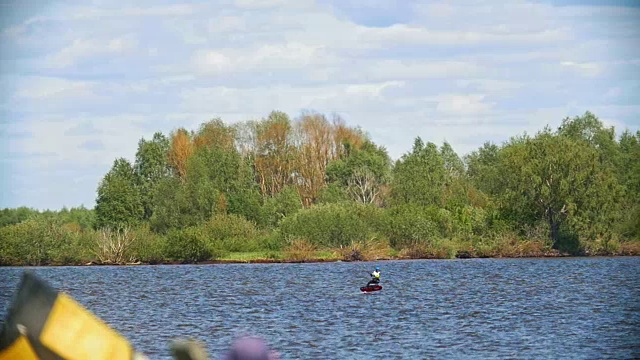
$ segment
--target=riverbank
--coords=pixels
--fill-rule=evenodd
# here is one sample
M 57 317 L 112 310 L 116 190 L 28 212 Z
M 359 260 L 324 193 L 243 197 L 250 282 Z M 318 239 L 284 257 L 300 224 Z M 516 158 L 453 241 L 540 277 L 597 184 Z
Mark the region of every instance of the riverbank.
M 431 244 L 416 244 L 400 249 L 396 249 L 383 242 L 356 243 L 338 248 L 319 248 L 306 241 L 295 241 L 280 250 L 222 251 L 211 252 L 209 256 L 189 259 L 171 257 L 162 251 L 152 251 L 163 248 L 156 246 L 139 246 L 126 256 L 119 256 L 120 261 L 113 261 L 93 255 L 85 249 L 83 256 L 54 256 L 29 263 L 19 257 L 7 258 L 0 266 L 93 266 L 116 265 L 122 266 L 149 265 L 208 264 L 275 263 L 307 263 L 402 260 L 435 259 L 507 258 L 542 258 L 565 257 L 622 256 L 640 256 L 640 242 L 613 243 L 606 246 L 599 244 L 585 248 L 578 252 L 559 251 L 551 246 L 550 242 L 543 240 L 512 240 L 508 241 L 478 242 L 448 241 L 435 242 Z
M 282 253 L 275 253 L 280 256 L 274 256 L 274 254 L 264 255 L 266 253 L 254 252 L 243 252 L 231 253 L 223 258 L 193 262 L 175 261 L 170 260 L 162 261 L 144 262 L 140 261 L 123 263 L 97 262 L 92 261 L 87 263 L 57 263 L 42 264 L 37 266 L 55 267 L 60 266 L 124 266 L 185 265 L 202 265 L 225 264 L 267 264 L 314 263 L 349 262 L 393 261 L 416 260 L 444 260 L 467 259 L 477 259 L 481 258 L 485 259 L 532 258 L 562 258 L 581 257 L 585 258 L 608 257 L 627 257 L 640 256 L 640 253 L 605 254 L 579 255 L 551 251 L 543 254 L 523 254 L 508 256 L 473 256 L 467 253 L 458 254 L 453 257 L 443 257 L 429 256 L 421 257 L 399 256 L 389 256 L 356 260 L 343 258 L 336 256 L 327 256 L 325 252 L 301 259 L 297 259 L 285 258 Z M 31 267 L 31 265 L 5 265 L 0 267 L 14 266 L 21 267 Z

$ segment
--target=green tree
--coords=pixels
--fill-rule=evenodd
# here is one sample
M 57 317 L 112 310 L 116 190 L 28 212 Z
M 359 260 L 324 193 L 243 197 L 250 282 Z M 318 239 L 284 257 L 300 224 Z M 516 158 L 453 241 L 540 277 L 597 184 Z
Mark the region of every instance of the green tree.
M 465 175 L 465 170 L 464 163 L 448 142 L 445 141 L 440 149 L 440 154 L 443 160 L 444 164 L 445 171 L 448 178 L 453 179 L 459 178 Z
M 458 211 L 463 208 L 469 206 L 484 206 L 486 202 L 480 195 L 476 195 L 477 191 L 474 187 L 466 172 L 464 163 L 448 142 L 444 142 L 440 149 L 440 155 L 443 159 L 445 172 L 445 180 L 442 203 L 444 208 L 454 211 Z
M 640 131 L 637 131 L 635 135 L 626 129 L 621 135 L 619 143 L 620 151 L 620 161 L 618 171 L 620 182 L 624 187 L 624 198 L 621 204 L 621 215 L 620 232 L 625 238 L 635 240 L 640 240 Z
M 420 137 L 416 137 L 413 148 L 411 152 L 402 156 L 397 162 L 393 170 L 392 190 L 391 191 L 392 203 L 397 205 L 413 203 L 421 206 L 440 205 L 446 178 L 445 173 L 444 162 L 438 150 L 436 145 L 430 142 L 425 145 Z
M 171 229 L 177 229 L 195 225 L 204 219 L 193 212 L 195 208 L 202 208 L 203 201 L 199 201 L 194 204 L 193 197 L 178 177 L 168 177 L 160 181 L 154 197 L 154 203 L 153 214 L 150 220 L 151 229 L 158 233 L 164 234 Z M 217 199 L 220 194 L 214 190 L 204 195 Z
M 55 214 L 54 217 L 59 219 L 62 224 L 74 224 L 78 226 L 81 230 L 94 229 L 96 221 L 95 217 L 95 213 L 93 209 L 88 209 L 83 206 L 68 209 L 65 207 Z
M 37 210 L 22 206 L 14 209 L 7 208 L 0 210 L 0 227 L 2 227 L 20 223 L 28 219 L 34 218 L 41 214 Z
M 151 218 L 153 211 L 153 197 L 160 181 L 171 174 L 171 170 L 168 163 L 168 154 L 170 147 L 169 139 L 160 132 L 156 132 L 153 136 L 152 140 L 148 141 L 143 138 L 139 141 L 134 166 L 135 171 L 138 176 L 140 193 L 144 212 L 143 219 L 147 220 Z
M 499 152 L 502 187 L 500 196 L 502 205 L 513 217 L 515 221 L 534 223 L 541 220 L 548 222 L 550 230 L 549 236 L 557 248 L 573 251 L 577 251 L 576 244 L 569 244 L 562 241 L 570 238 L 562 236 L 561 229 L 578 231 L 580 235 L 597 228 L 599 232 L 607 233 L 612 219 L 600 215 L 613 213 L 618 196 L 616 179 L 599 160 L 599 154 L 594 148 L 565 136 L 559 136 L 551 133 L 548 128 L 538 133 L 535 138 L 523 137 L 514 139 Z
M 290 185 L 291 186 L 286 186 L 276 195 L 265 199 L 262 211 L 262 221 L 266 226 L 275 227 L 284 219 L 303 208 L 302 201 L 295 187 Z
M 380 203 L 382 200 L 380 195 L 382 187 L 389 183 L 391 167 L 391 160 L 385 147 L 379 147 L 369 140 L 365 140 L 359 148 L 353 148 L 349 142 L 344 143 L 343 157 L 333 160 L 327 165 L 326 174 L 328 184 L 340 187 L 352 200 L 367 204 L 372 203 Z
M 474 186 L 482 192 L 492 195 L 498 195 L 500 187 L 500 179 L 499 156 L 500 148 L 496 145 L 486 141 L 481 147 L 465 157 L 465 161 L 467 168 L 467 175 Z
M 132 225 L 138 224 L 144 218 L 144 210 L 141 193 L 137 185 L 139 182 L 132 166 L 129 161 L 123 158 L 120 158 L 115 160 L 111 169 L 101 181 L 98 188 L 95 211 L 96 215 L 96 225 L 98 228 L 105 227 L 110 227 L 116 229 L 120 229 Z

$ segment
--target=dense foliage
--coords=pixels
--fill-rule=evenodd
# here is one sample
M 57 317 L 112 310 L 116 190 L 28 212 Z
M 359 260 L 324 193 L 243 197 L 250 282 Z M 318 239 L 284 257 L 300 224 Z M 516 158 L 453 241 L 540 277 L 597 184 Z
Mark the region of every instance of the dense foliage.
M 265 119 L 228 125 L 218 118 L 204 123 L 195 132 L 180 128 L 167 135 L 157 132 L 151 140 L 140 139 L 134 161 L 118 158 L 97 187 L 96 209 L 77 208 L 43 212 L 22 207 L 0 210 L 0 264 L 34 265 L 97 262 L 194 262 L 221 258 L 235 252 L 262 252 L 268 259 L 291 253 L 291 257 L 305 259 L 304 251 L 329 251 L 348 259 L 397 256 L 434 257 L 637 254 L 640 247 L 640 131 L 625 130 L 619 138 L 592 113 L 565 119 L 557 130 L 546 127 L 534 135 L 520 134 L 501 144 L 487 143 L 461 158 L 447 142 L 439 146 L 416 137 L 410 150 L 395 162 L 359 128 L 347 127 L 339 117 L 331 120 L 320 114 L 306 113 L 293 120 L 285 113 L 274 111 Z

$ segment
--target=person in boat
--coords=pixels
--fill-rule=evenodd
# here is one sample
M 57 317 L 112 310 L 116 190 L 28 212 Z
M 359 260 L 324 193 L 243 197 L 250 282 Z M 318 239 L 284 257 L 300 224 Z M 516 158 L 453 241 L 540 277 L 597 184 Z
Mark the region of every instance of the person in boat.
M 374 271 L 371 274 L 372 279 L 367 283 L 367 286 L 370 286 L 374 284 L 379 284 L 380 280 L 380 270 L 378 266 L 376 266 Z

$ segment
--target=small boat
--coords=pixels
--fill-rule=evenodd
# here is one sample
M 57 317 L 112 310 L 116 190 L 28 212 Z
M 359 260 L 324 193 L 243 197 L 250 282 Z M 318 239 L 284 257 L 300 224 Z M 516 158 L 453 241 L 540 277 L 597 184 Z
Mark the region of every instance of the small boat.
M 377 284 L 372 284 L 374 285 L 370 285 L 362 287 L 360 289 L 362 293 L 368 293 L 378 291 L 382 289 L 382 286 Z

